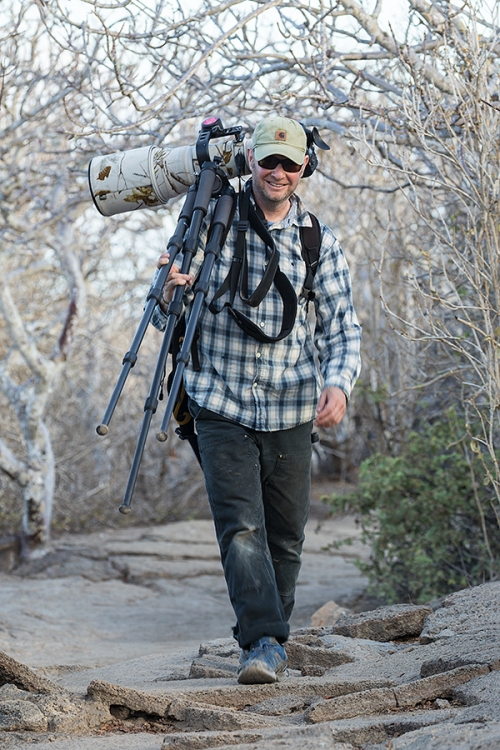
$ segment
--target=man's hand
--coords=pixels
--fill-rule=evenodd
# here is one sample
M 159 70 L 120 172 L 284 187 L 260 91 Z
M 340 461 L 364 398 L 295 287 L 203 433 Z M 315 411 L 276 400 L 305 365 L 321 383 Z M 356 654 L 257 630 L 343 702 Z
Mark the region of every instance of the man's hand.
M 318 404 L 316 412 L 315 426 L 325 428 L 331 427 L 340 423 L 345 414 L 347 406 L 347 398 L 343 391 L 337 387 L 327 387 L 322 392 Z
M 174 264 L 171 269 L 165 282 L 162 292 L 162 298 L 160 302 L 160 306 L 164 313 L 167 311 L 168 305 L 172 299 L 175 287 L 181 285 L 190 285 L 194 283 L 194 278 L 192 274 L 181 274 L 178 266 Z M 159 269 L 163 265 L 168 264 L 170 255 L 166 252 L 159 257 L 157 265 Z

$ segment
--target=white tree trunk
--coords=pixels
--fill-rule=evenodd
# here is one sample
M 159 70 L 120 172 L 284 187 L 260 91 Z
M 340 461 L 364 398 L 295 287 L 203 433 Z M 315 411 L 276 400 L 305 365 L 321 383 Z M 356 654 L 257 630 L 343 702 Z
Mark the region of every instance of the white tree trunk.
M 55 464 L 49 431 L 44 423 L 40 422 L 36 435 L 27 445 L 29 466 L 27 472 L 27 480 L 23 490 L 23 503 L 22 536 L 21 540 L 23 556 L 30 557 L 43 555 L 47 550 L 50 539 L 50 530 L 55 480 Z
M 0 310 L 7 325 L 13 349 L 0 364 L 0 389 L 8 399 L 18 421 L 26 452 L 25 460 L 16 457 L 4 442 L 0 440 L 0 468 L 18 483 L 22 491 L 23 511 L 21 534 L 21 549 L 25 557 L 44 555 L 48 548 L 55 481 L 55 463 L 50 434 L 45 421 L 48 401 L 56 387 L 65 364 L 71 345 L 74 326 L 80 309 L 85 303 L 85 286 L 76 256 L 72 253 L 73 236 L 71 219 L 67 217 L 60 221 L 54 240 L 56 256 L 70 290 L 65 319 L 52 353 L 48 356 L 44 355 L 24 322 L 9 285 L 9 275 L 5 276 L 0 283 Z M 16 382 L 21 363 L 28 368 L 28 377 L 21 383 Z

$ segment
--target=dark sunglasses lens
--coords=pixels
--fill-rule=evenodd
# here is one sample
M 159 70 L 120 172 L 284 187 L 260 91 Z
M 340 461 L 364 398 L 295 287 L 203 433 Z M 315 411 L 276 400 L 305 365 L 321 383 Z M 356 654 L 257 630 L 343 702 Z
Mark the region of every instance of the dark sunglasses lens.
M 267 157 L 266 157 L 258 162 L 259 166 L 264 169 L 268 170 L 272 170 L 276 168 L 278 164 L 281 164 L 284 171 L 286 172 L 295 173 L 299 172 L 302 167 L 302 165 L 297 164 L 291 160 L 285 158 L 281 158 L 277 156 L 272 155 Z

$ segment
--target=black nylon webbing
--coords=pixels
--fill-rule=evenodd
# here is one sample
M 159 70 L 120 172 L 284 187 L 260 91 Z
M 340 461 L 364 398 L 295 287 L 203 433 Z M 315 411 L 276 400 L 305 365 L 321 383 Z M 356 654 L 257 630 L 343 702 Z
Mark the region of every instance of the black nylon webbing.
M 240 194 L 238 232 L 235 250 L 229 273 L 209 305 L 210 311 L 217 315 L 227 306 L 228 312 L 242 330 L 253 338 L 263 343 L 274 343 L 286 337 L 291 331 L 295 322 L 297 307 L 297 297 L 289 280 L 279 267 L 279 254 L 272 237 L 250 201 L 251 180 Z M 280 332 L 275 336 L 268 336 L 246 316 L 242 312 L 235 310 L 233 305 L 240 278 L 240 298 L 248 305 L 254 307 L 258 306 L 274 283 L 283 303 L 283 314 Z M 248 269 L 246 247 L 246 231 L 250 225 L 265 243 L 268 262 L 263 278 L 253 293 L 248 295 Z M 214 303 L 229 291 L 229 300 L 218 310 Z

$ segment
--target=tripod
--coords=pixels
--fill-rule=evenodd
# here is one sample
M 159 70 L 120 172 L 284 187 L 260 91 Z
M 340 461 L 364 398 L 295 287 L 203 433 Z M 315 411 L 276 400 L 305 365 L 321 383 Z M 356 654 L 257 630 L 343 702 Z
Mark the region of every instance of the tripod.
M 138 351 L 155 308 L 161 299 L 163 286 L 178 254 L 182 252 L 181 273 L 187 274 L 198 249 L 200 234 L 211 200 L 216 197 L 217 202 L 212 218 L 200 272 L 194 286 L 194 296 L 182 346 L 176 359 L 175 372 L 160 429 L 156 437 L 161 442 L 166 441 L 168 424 L 174 411 L 178 393 L 182 385 L 184 372 L 190 358 L 190 354 L 203 304 L 207 294 L 211 272 L 223 246 L 233 216 L 235 193 L 218 162 L 214 161 L 204 161 L 196 183 L 190 187 L 175 230 L 167 246 L 170 256 L 168 264 L 159 269 L 154 287 L 150 290 L 142 318 L 129 350 L 123 358 L 121 371 L 102 421 L 96 428 L 98 435 L 107 435 L 109 424 L 129 373 L 137 360 Z M 183 312 L 184 286 L 177 286 L 168 308 L 165 330 L 149 393 L 144 406 L 144 415 L 134 455 L 124 498 L 119 508 L 121 513 L 128 514 L 152 418 L 157 409 L 165 373 L 167 359 L 172 343 L 175 328 Z M 205 146 L 210 136 L 206 127 L 200 134 L 198 156 L 200 160 L 207 151 Z M 217 136 L 221 134 L 219 122 L 214 126 L 207 128 Z M 232 128 L 231 133 L 240 131 Z

